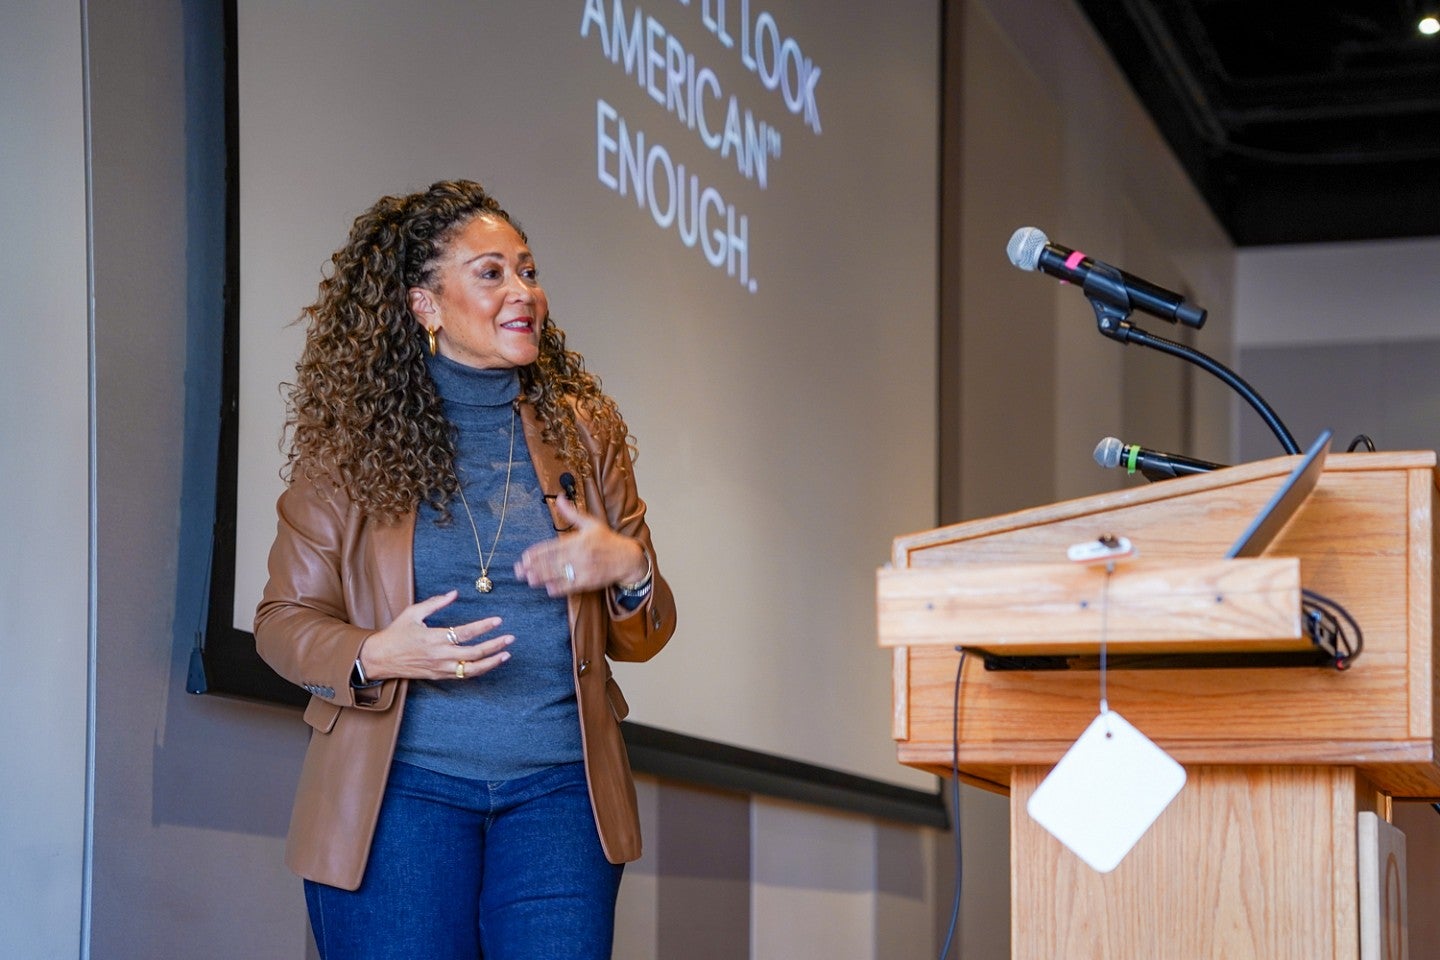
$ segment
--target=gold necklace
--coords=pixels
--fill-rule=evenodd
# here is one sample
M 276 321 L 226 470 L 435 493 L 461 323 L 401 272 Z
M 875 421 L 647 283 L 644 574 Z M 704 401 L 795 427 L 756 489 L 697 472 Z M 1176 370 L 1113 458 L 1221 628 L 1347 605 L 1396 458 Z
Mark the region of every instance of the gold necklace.
M 482 553 L 477 529 L 473 515 L 464 494 L 464 483 L 459 484 L 458 491 L 471 526 L 478 557 L 480 562 L 480 575 L 475 581 L 475 587 L 481 593 L 489 593 L 494 589 L 494 583 L 488 576 L 488 570 L 498 544 L 508 508 L 508 499 L 513 461 L 516 415 L 516 407 L 512 402 L 512 418 L 510 432 L 510 442 L 504 491 L 496 534 L 488 555 Z

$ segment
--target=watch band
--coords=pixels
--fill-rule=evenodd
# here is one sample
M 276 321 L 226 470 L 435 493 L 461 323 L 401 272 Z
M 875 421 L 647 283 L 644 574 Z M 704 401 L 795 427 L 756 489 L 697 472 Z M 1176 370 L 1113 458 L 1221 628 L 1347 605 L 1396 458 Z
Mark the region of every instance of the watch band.
M 629 597 L 638 597 L 646 595 L 649 591 L 653 580 L 653 569 L 648 551 L 644 551 L 647 566 L 645 573 L 640 580 L 632 583 L 614 583 L 614 588 L 619 595 Z

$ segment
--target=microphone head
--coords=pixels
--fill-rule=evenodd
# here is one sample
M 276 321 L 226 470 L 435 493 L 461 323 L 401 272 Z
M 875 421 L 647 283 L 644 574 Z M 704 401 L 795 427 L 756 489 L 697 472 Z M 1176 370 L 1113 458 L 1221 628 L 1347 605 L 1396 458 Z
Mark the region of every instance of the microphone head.
M 1117 437 L 1109 436 L 1101 440 L 1097 445 L 1094 451 L 1094 460 L 1103 468 L 1110 469 L 1119 466 L 1123 455 L 1124 445 Z
M 1007 244 L 1007 255 L 1014 266 L 1026 271 L 1034 271 L 1037 267 L 1042 251 L 1049 242 L 1048 238 L 1042 230 L 1032 227 L 1021 227 L 1015 231 Z

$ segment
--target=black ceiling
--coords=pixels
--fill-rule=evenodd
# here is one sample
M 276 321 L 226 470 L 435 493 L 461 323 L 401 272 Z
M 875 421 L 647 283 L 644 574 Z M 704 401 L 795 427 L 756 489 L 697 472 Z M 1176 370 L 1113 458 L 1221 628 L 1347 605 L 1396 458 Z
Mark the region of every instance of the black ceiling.
M 1216 215 L 1238 246 L 1440 235 L 1440 36 L 1425 37 L 1415 28 L 1423 8 L 1440 9 L 1423 0 L 1078 0 Z

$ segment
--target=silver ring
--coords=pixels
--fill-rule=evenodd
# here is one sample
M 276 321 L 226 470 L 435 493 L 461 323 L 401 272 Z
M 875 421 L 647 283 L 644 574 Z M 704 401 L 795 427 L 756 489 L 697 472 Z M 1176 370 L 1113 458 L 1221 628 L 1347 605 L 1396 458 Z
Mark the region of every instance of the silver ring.
M 459 646 L 459 641 L 457 635 L 453 627 L 446 627 L 446 637 L 450 644 Z
M 575 571 L 573 565 L 567 562 L 564 566 L 563 570 L 566 581 L 573 584 L 575 580 Z

